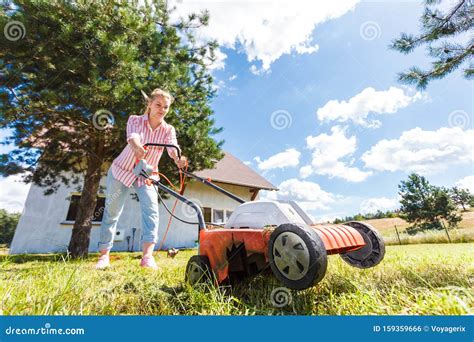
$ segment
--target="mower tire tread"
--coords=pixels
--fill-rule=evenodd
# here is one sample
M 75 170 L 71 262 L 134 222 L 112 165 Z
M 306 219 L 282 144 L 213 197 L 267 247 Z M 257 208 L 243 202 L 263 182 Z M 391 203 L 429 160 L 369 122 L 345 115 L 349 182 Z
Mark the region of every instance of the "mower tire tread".
M 268 252 L 271 268 L 275 277 L 283 283 L 288 288 L 296 290 L 302 290 L 313 286 L 324 278 L 327 267 L 327 255 L 325 246 L 322 240 L 314 229 L 304 224 L 292 223 L 286 223 L 278 226 L 271 234 L 268 246 Z M 291 279 L 280 270 L 277 264 L 279 255 L 275 255 L 274 248 L 276 241 L 280 235 L 287 233 L 294 234 L 303 241 L 308 253 L 309 258 L 309 262 L 305 268 L 306 272 L 300 279 Z M 301 264 L 297 266 L 303 270 Z M 296 249 L 301 249 L 301 245 L 300 247 Z
M 351 221 L 343 224 L 358 230 L 357 231 L 361 234 L 364 239 L 366 246 L 359 250 L 343 253 L 340 254 L 342 259 L 353 267 L 364 269 L 373 267 L 380 263 L 385 254 L 385 244 L 380 234 L 369 224 L 357 221 Z

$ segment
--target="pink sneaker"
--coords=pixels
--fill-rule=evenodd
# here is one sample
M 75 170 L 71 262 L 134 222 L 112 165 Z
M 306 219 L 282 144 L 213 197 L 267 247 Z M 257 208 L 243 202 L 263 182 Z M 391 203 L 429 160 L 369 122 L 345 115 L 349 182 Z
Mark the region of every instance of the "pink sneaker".
M 96 265 L 95 268 L 99 270 L 102 269 L 104 269 L 110 267 L 110 263 L 109 256 L 107 255 L 103 255 L 101 256 L 100 256 Z
M 158 268 L 154 258 L 150 256 L 144 256 L 141 260 L 140 265 L 141 267 L 153 269 L 153 270 L 157 270 Z

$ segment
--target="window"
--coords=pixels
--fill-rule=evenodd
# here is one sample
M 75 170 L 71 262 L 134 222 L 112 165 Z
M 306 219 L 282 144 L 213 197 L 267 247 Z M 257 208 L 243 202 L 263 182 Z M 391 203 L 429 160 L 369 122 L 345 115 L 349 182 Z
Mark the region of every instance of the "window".
M 221 224 L 224 223 L 224 210 L 220 210 L 214 209 L 213 212 L 213 223 L 217 224 Z
M 211 208 L 207 207 L 203 207 L 202 209 L 201 207 L 204 217 L 204 221 L 207 223 L 218 224 L 222 224 L 226 223 L 233 212 L 232 210 L 216 209 Z
M 211 223 L 212 221 L 212 209 L 207 207 L 206 207 L 202 208 L 202 209 L 204 217 L 204 221 L 207 223 Z
M 71 198 L 69 207 L 66 219 L 66 221 L 75 221 L 77 214 L 79 203 L 81 196 L 82 195 L 78 195 L 74 194 L 75 195 L 71 195 Z M 95 208 L 93 217 L 92 222 L 101 222 L 103 217 L 103 214 L 105 206 L 105 197 L 101 196 L 97 196 L 97 203 Z

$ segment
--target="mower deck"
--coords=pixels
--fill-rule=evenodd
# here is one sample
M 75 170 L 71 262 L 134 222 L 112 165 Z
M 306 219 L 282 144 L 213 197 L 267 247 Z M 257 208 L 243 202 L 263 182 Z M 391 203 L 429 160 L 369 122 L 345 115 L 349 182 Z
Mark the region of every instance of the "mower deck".
M 269 262 L 268 247 L 270 236 L 274 228 L 249 228 L 243 229 L 215 228 L 213 229 L 201 230 L 199 234 L 200 242 L 198 254 L 208 256 L 211 268 L 215 273 L 219 284 L 228 278 L 230 272 L 242 272 L 245 267 L 239 262 L 237 269 L 232 269 L 233 260 L 229 260 L 229 255 L 233 258 L 251 257 L 255 260 L 259 259 L 260 263 L 252 266 L 259 271 L 259 265 L 265 265 Z M 312 225 L 311 228 L 313 228 L 322 240 L 326 249 L 328 255 L 348 252 L 357 250 L 365 246 L 364 240 L 360 233 L 355 229 L 349 226 L 341 225 Z M 245 255 L 241 255 L 245 251 Z

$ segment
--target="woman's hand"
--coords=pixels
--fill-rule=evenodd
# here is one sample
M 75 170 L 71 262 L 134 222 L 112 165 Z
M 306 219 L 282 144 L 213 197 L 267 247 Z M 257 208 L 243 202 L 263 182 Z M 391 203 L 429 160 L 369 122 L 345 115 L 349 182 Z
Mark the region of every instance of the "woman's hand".
M 132 138 L 131 140 L 130 138 L 130 145 L 136 159 L 142 159 L 145 157 L 146 151 L 141 143 L 136 138 Z
M 178 167 L 179 168 L 183 168 L 185 167 L 187 162 L 187 158 L 185 156 L 181 156 L 181 158 L 180 159 L 176 158 L 175 161 L 175 162 Z
M 137 147 L 132 147 L 132 149 L 136 159 L 143 159 L 145 157 L 146 151 L 143 147 L 144 146 L 135 146 Z

